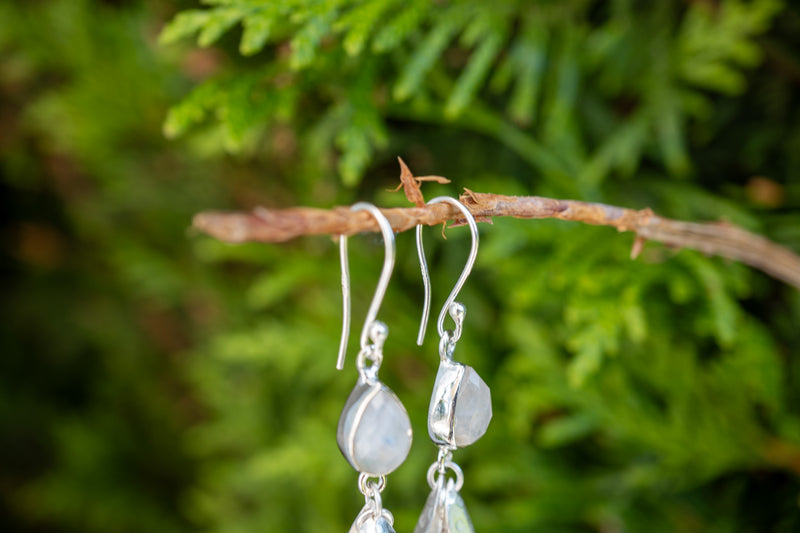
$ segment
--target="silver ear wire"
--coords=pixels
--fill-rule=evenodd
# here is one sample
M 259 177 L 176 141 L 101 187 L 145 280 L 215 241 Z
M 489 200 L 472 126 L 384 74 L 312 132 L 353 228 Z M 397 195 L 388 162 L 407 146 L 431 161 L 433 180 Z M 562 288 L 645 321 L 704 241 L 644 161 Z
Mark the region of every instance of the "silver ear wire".
M 367 313 L 360 337 L 361 350 L 367 348 L 369 337 L 373 335 L 385 337 L 384 328 L 373 328 L 379 323 L 375 320 L 390 280 L 395 261 L 395 245 L 394 234 L 390 223 L 377 207 L 372 204 L 364 202 L 359 202 L 350 207 L 352 211 L 368 211 L 378 222 L 383 237 L 385 248 L 385 258 L 378 283 Z M 350 301 L 350 290 L 347 236 L 343 235 L 340 238 L 340 258 L 342 277 L 343 309 L 343 326 L 336 368 L 343 370 L 349 336 L 351 308 Z
M 349 338 L 351 305 L 350 302 L 350 290 L 349 273 L 347 236 L 341 234 L 340 239 L 340 252 L 341 280 L 343 299 L 343 314 L 342 331 L 337 359 L 336 368 L 342 371 L 344 364 L 346 351 Z
M 457 207 L 464 215 L 469 225 L 472 241 L 471 250 L 464 268 L 454 287 L 445 302 L 439 314 L 437 322 L 437 329 L 440 336 L 444 336 L 444 319 L 455 299 L 462 288 L 474 265 L 477 255 L 479 240 L 479 236 L 477 224 L 472 214 L 462 203 L 451 197 L 441 196 L 428 201 L 427 204 L 432 204 L 445 202 Z M 429 274 L 422 241 L 422 225 L 416 225 L 416 241 L 424 287 L 424 300 L 423 313 L 418 334 L 417 345 L 422 345 L 424 338 L 429 316 L 431 291 Z M 453 308 L 451 313 L 457 324 L 458 336 L 460 336 L 460 326 L 456 317 L 458 314 L 463 320 L 463 305 L 460 312 Z

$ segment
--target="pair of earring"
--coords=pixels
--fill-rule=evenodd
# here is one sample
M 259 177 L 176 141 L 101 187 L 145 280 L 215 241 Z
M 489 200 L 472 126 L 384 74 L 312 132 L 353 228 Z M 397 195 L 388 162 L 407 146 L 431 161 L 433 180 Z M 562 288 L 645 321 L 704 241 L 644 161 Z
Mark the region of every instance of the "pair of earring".
M 343 409 L 337 431 L 337 441 L 344 456 L 359 473 L 359 488 L 365 498 L 365 503 L 350 529 L 350 533 L 394 533 L 392 514 L 382 506 L 381 492 L 386 487 L 386 477 L 404 461 L 410 451 L 412 432 L 408 414 L 399 399 L 377 376 L 383 357 L 383 345 L 388 335 L 388 327 L 376 317 L 389 283 L 395 260 L 394 236 L 390 223 L 374 205 L 361 202 L 350 207 L 354 211 L 368 211 L 378 222 L 385 244 L 385 261 L 360 337 L 361 347 L 357 358 L 358 380 Z M 473 368 L 453 360 L 456 344 L 461 336 L 466 308 L 455 300 L 470 273 L 476 259 L 479 238 L 476 222 L 464 205 L 451 197 L 437 197 L 427 203 L 449 203 L 461 211 L 469 224 L 472 240 L 470 255 L 458 281 L 446 300 L 437 320 L 440 362 L 428 411 L 428 430 L 430 438 L 439 448 L 438 458 L 428 470 L 427 479 L 432 490 L 413 533 L 474 532 L 460 492 L 464 481 L 462 470 L 452 459 L 452 452 L 475 442 L 486 432 L 492 413 L 489 389 Z M 350 322 L 350 293 L 346 235 L 340 238 L 344 318 L 337 367 L 343 369 Z M 422 345 L 428 320 L 431 289 L 422 240 L 422 226 L 416 226 L 416 241 L 425 291 L 425 299 L 417 344 Z M 444 323 L 448 313 L 456 324 L 454 330 L 444 330 Z M 455 478 L 446 477 L 449 469 Z

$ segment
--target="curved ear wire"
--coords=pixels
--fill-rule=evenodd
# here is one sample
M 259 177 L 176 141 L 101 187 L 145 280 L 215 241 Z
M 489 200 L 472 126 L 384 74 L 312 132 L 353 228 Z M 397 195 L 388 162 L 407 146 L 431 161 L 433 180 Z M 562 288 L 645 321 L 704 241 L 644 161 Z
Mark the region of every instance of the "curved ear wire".
M 369 307 L 360 338 L 361 349 L 367 348 L 367 341 L 389 283 L 395 262 L 395 245 L 394 234 L 390 223 L 377 207 L 372 204 L 364 202 L 359 202 L 350 207 L 352 211 L 368 211 L 378 222 L 383 237 L 385 248 L 385 257 L 378 284 Z M 347 237 L 343 234 L 340 238 L 340 257 L 342 277 L 343 307 L 343 326 L 336 368 L 340 370 L 343 369 L 349 336 L 350 322 L 350 288 Z
M 337 359 L 336 369 L 343 370 L 347 346 L 349 338 L 351 305 L 350 300 L 349 266 L 348 261 L 348 239 L 346 235 L 340 235 L 340 252 L 341 280 L 343 299 L 343 314 L 342 331 Z
M 478 251 L 479 239 L 478 227 L 472 214 L 462 203 L 451 197 L 441 196 L 428 201 L 427 204 L 432 204 L 445 202 L 457 207 L 464 215 L 469 225 L 472 241 L 471 249 L 465 266 L 455 285 L 441 309 L 437 322 L 437 329 L 440 336 L 444 336 L 444 320 L 449 308 L 453 303 L 464 284 L 474 265 Z M 425 291 L 423 313 L 418 334 L 417 345 L 422 345 L 424 338 L 429 316 L 430 304 L 430 278 L 422 242 L 422 225 L 416 225 L 416 240 L 421 272 Z

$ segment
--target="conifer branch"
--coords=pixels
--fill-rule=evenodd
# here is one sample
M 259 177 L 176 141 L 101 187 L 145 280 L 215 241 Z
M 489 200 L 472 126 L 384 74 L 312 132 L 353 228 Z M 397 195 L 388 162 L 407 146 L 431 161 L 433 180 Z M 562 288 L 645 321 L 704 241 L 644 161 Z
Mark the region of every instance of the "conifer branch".
M 460 199 L 479 222 L 491 222 L 494 217 L 510 217 L 527 219 L 550 218 L 614 227 L 620 232 L 631 231 L 637 235 L 630 257 L 636 258 L 645 241 L 660 242 L 671 247 L 692 249 L 744 263 L 788 284 L 800 289 L 800 256 L 769 240 L 728 223 L 697 223 L 674 220 L 658 216 L 649 209 L 636 210 L 604 204 L 533 196 L 510 196 L 487 193 L 476 193 L 467 189 Z M 324 208 L 292 207 L 281 209 L 257 208 L 251 212 L 201 212 L 194 217 L 193 227 L 220 240 L 231 243 L 254 242 L 283 242 L 305 235 L 350 235 L 362 232 L 376 232 L 380 229 L 368 212 L 353 212 L 347 207 Z M 457 209 L 445 203 L 426 205 L 419 190 L 419 182 L 430 177 L 415 178 L 401 161 L 401 180 L 406 195 L 417 207 L 381 209 L 396 233 L 406 231 L 420 224 L 430 226 L 449 222 L 464 224 L 463 217 Z

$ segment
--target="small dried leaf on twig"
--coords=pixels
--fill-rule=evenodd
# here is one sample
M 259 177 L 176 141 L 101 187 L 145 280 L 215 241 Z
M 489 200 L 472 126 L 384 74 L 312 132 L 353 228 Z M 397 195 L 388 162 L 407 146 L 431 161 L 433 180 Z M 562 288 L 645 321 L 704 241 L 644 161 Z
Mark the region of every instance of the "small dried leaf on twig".
M 424 182 L 435 182 L 441 184 L 447 184 L 452 181 L 442 176 L 429 175 L 431 176 L 412 176 L 412 178 L 418 185 Z M 393 189 L 388 189 L 389 192 L 397 192 L 406 185 L 402 181 L 399 185 Z
M 441 184 L 445 184 L 450 183 L 450 180 L 444 177 L 434 175 L 415 177 L 408 167 L 400 157 L 397 158 L 401 167 L 400 179 L 401 183 L 396 188 L 391 190 L 391 192 L 396 192 L 403 188 L 406 198 L 417 207 L 424 207 L 425 201 L 421 191 L 421 182 L 435 182 Z
M 460 200 L 462 203 L 466 203 L 466 201 L 471 201 L 471 203 L 480 204 L 474 192 L 466 187 L 464 189 L 464 194 L 462 194 Z
M 447 184 L 452 182 L 447 178 L 440 176 L 432 175 L 427 176 L 414 177 L 415 181 L 419 182 L 435 182 L 441 184 Z
M 639 256 L 643 249 L 645 242 L 646 244 L 646 239 L 642 237 L 637 235 L 633 243 L 630 255 L 631 260 L 635 260 Z
M 403 160 L 398 155 L 398 161 L 401 168 L 400 181 L 407 199 L 417 207 L 422 207 L 425 205 L 425 201 L 420 189 L 420 185 L 414 178 L 413 174 Z

